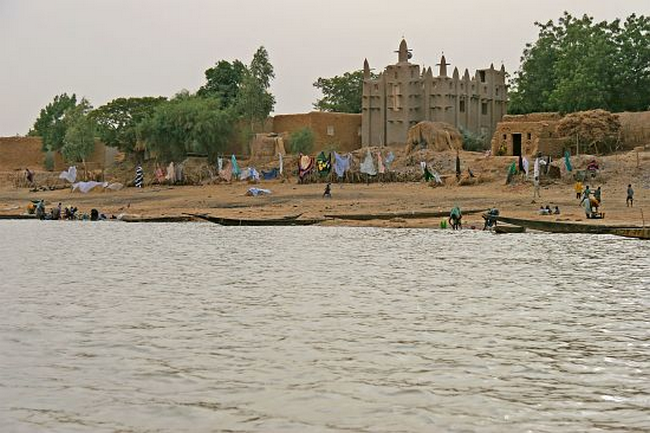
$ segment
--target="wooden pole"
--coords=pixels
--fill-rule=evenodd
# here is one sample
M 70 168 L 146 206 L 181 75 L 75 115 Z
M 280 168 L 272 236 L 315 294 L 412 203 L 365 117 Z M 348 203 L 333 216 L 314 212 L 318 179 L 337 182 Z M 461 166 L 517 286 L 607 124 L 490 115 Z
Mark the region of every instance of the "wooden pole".
M 643 228 L 645 228 L 645 223 L 644 214 L 642 208 L 640 209 L 642 218 Z
M 576 134 L 576 156 L 579 156 L 579 141 L 578 134 Z

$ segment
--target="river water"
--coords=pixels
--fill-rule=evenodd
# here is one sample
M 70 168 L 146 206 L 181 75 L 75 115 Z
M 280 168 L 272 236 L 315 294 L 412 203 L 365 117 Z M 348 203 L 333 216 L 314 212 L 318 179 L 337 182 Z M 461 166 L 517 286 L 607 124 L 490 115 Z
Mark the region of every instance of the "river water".
M 18 221 L 0 222 L 0 431 L 7 432 L 494 432 L 650 431 L 650 242 L 604 236 L 531 234 L 510 235 L 413 229 L 299 227 L 275 228 L 222 227 L 210 224 L 168 224 L 84 223 Z

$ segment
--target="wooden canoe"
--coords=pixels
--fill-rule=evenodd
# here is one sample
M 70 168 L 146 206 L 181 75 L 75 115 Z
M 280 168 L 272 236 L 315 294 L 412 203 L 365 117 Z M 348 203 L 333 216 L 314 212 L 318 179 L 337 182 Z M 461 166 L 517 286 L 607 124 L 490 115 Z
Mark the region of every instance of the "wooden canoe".
M 650 228 L 621 226 L 575 223 L 555 221 L 532 220 L 499 216 L 497 221 L 529 229 L 554 233 L 574 233 L 597 234 L 608 234 L 645 239 L 650 239 Z
M 0 220 L 19 220 L 32 219 L 36 219 L 36 218 L 35 214 L 0 214 Z
M 157 223 L 166 223 L 189 222 L 194 220 L 193 216 L 183 215 L 156 216 L 150 217 L 144 217 L 132 215 L 126 215 L 122 217 L 121 221 L 126 222 Z
M 373 220 L 389 220 L 394 218 L 411 219 L 420 219 L 431 218 L 448 217 L 451 211 L 410 211 L 408 212 L 394 212 L 370 214 L 329 214 L 323 215 L 327 218 L 364 221 Z M 473 209 L 471 210 L 463 211 L 462 214 L 465 215 L 480 213 L 485 211 L 485 209 Z
M 194 217 L 225 226 L 301 226 L 314 225 L 324 221 L 324 219 L 299 219 L 296 217 L 270 218 L 260 219 L 247 219 L 229 218 L 217 217 L 200 214 L 192 214 Z
M 508 225 L 504 226 L 505 225 L 494 226 L 494 232 L 498 234 L 520 233 L 525 233 L 526 231 L 526 227 Z

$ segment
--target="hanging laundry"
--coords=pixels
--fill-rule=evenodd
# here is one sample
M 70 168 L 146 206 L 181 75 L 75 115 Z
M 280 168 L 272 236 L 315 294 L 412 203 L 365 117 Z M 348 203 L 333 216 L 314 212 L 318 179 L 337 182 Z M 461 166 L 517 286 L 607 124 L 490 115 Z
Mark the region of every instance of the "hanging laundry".
M 573 168 L 570 160 L 570 153 L 567 149 L 565 152 L 564 158 L 565 156 L 565 165 L 568 172 L 571 172 Z
M 144 179 L 144 171 L 143 169 L 139 164 L 136 169 L 136 173 L 134 183 L 136 188 L 141 188 L 143 187 Z
M 349 170 L 351 158 L 351 154 L 346 154 L 348 155 L 343 156 L 335 152 L 334 153 L 334 170 L 338 178 L 344 178 L 345 172 Z
M 390 167 L 392 163 L 395 159 L 395 156 L 393 152 L 391 151 L 386 157 L 384 161 L 384 164 L 387 171 L 390 170 Z
M 241 173 L 241 171 L 237 162 L 235 155 L 233 154 L 231 157 L 232 175 L 237 178 Z
M 176 172 L 174 163 L 173 161 L 168 165 L 167 169 L 166 180 L 168 180 L 171 184 L 175 184 L 176 180 Z
M 424 169 L 424 173 L 423 173 L 425 181 L 430 181 L 435 178 L 434 176 L 429 170 L 425 162 Z
M 529 162 L 527 158 L 525 157 L 523 157 L 522 162 L 523 170 L 527 178 L 529 171 Z
M 219 177 L 228 182 L 232 180 L 233 173 L 232 166 L 231 162 L 227 162 L 225 168 L 219 172 Z
M 437 184 L 442 185 L 443 183 L 441 177 L 436 170 L 432 170 L 431 173 L 433 176 Z
M 70 183 L 74 183 L 76 179 L 77 173 L 77 171 L 76 166 L 70 166 L 67 171 L 62 171 L 59 176 L 60 179 L 64 179 Z
M 165 179 L 165 174 L 163 170 L 160 166 L 157 166 L 155 172 L 156 183 L 162 183 Z
M 326 176 L 330 173 L 331 169 L 331 154 L 327 156 L 321 151 L 317 157 L 316 162 L 317 160 L 317 169 L 320 176 Z
M 217 172 L 220 173 L 223 169 L 223 159 L 220 155 L 217 159 Z
M 299 158 L 299 176 L 300 180 L 301 180 L 310 173 L 314 165 L 314 159 L 310 156 L 301 154 Z
M 366 156 L 360 167 L 361 174 L 362 173 L 366 174 L 372 176 L 378 175 L 377 174 L 377 169 L 374 163 L 370 150 L 368 150 L 366 154 Z
M 382 157 L 381 152 L 379 152 L 378 151 L 377 156 L 378 174 L 384 174 L 385 172 L 385 168 Z
M 239 178 L 241 180 L 249 180 L 256 181 L 256 182 L 260 180 L 260 176 L 257 170 L 253 167 L 249 167 L 241 171 Z
M 277 168 L 273 168 L 272 170 L 268 171 L 269 172 L 263 170 L 261 171 L 262 177 L 265 180 L 271 180 L 277 178 L 279 175 L 279 169 Z

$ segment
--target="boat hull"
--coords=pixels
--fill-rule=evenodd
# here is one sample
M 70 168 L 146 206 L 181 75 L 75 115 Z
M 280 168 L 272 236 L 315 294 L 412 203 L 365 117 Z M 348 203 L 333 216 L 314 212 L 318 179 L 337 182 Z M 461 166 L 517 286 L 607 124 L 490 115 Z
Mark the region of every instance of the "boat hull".
M 272 219 L 240 219 L 217 217 L 195 214 L 193 216 L 210 222 L 225 226 L 301 226 L 314 225 L 324 221 L 324 219 L 299 219 L 291 217 Z
M 395 212 L 371 214 L 329 214 L 323 215 L 327 218 L 329 218 L 362 221 L 377 220 L 390 220 L 395 218 L 408 219 L 420 219 L 431 218 L 448 217 L 450 212 L 448 211 L 413 211 L 409 212 Z M 485 211 L 485 209 L 473 209 L 471 210 L 463 211 L 463 215 L 467 215 L 479 213 Z
M 645 239 L 650 239 L 650 228 L 601 225 L 562 222 L 552 221 L 532 220 L 499 216 L 498 221 L 517 226 L 524 227 L 528 229 L 554 233 L 573 233 L 596 234 L 608 234 Z

